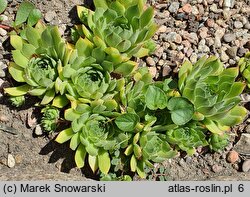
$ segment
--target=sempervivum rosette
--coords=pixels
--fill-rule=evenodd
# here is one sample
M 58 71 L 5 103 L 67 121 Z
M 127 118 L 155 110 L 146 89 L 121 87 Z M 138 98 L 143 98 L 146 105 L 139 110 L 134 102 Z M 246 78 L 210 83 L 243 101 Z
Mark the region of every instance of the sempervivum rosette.
M 78 15 L 80 19 L 84 24 L 79 33 L 85 36 L 96 44 L 117 49 L 121 53 L 126 53 L 129 58 L 133 56 L 138 57 L 142 57 L 147 55 L 154 50 L 154 43 L 150 40 L 153 35 L 157 29 L 157 25 L 153 22 L 153 8 L 149 7 L 145 9 L 145 3 L 143 0 L 123 1 L 116 0 L 116 1 L 105 1 L 94 1 L 95 6 L 96 8 L 95 12 L 80 6 L 78 6 Z M 86 29 L 88 27 L 90 31 Z
M 42 98 L 41 104 L 45 105 L 51 102 L 59 91 L 55 87 L 55 80 L 59 77 L 59 73 L 62 67 L 68 63 L 69 57 L 69 52 L 66 44 L 64 40 L 62 39 L 57 26 L 46 26 L 39 22 L 34 28 L 29 26 L 24 29 L 20 36 L 18 35 L 10 35 L 11 45 L 15 48 L 12 52 L 14 62 L 11 62 L 9 66 L 9 71 L 12 76 L 17 82 L 21 82 L 26 84 L 16 87 L 10 88 L 6 88 L 5 92 L 12 96 L 19 96 L 27 94 L 40 97 Z M 54 102 L 55 106 L 59 106 L 57 102 Z M 57 97 L 58 102 L 61 98 Z
M 111 160 L 109 154 L 116 149 L 116 145 L 118 145 L 118 141 L 116 139 L 119 134 L 115 133 L 114 127 L 110 118 L 97 114 L 91 114 L 86 112 L 80 115 L 78 114 L 77 118 L 75 118 L 72 121 L 71 127 L 60 132 L 56 139 L 56 142 L 63 143 L 70 140 L 70 147 L 72 150 L 76 150 L 75 159 L 76 165 L 80 168 L 84 166 L 85 158 L 88 154 L 88 161 L 90 166 L 94 172 L 99 168 L 101 172 L 107 174 L 110 168 L 111 164 Z
M 201 120 L 211 132 L 216 133 L 221 133 L 225 130 L 229 129 L 229 126 L 232 126 L 242 122 L 246 114 L 246 109 L 238 105 L 240 101 L 240 95 L 244 89 L 245 85 L 244 83 L 235 81 L 239 71 L 238 68 L 229 68 L 225 69 L 220 61 L 215 57 L 209 57 L 211 58 L 202 57 L 198 62 L 193 65 L 189 62 L 185 62 L 182 66 L 179 72 L 179 88 L 181 92 L 182 96 L 186 98 L 193 103 L 196 113 L 195 119 Z

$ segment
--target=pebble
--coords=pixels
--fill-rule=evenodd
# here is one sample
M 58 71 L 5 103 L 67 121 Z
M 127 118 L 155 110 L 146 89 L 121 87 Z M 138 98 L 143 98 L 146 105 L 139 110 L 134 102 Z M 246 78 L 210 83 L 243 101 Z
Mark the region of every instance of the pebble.
M 7 159 L 7 164 L 9 168 L 13 168 L 14 167 L 16 162 L 15 163 L 15 159 L 12 154 L 8 154 Z
M 199 4 L 197 5 L 196 5 L 198 9 L 199 13 L 199 15 L 204 15 L 205 11 L 204 7 L 200 4 Z
M 47 22 L 51 22 L 57 15 L 55 11 L 48 11 L 45 15 L 45 19 Z
M 248 50 L 242 47 L 240 47 L 237 52 L 237 54 L 239 57 L 243 57 L 247 51 Z
M 4 62 L 0 61 L 0 69 L 6 69 L 7 67 L 7 66 Z
M 225 42 L 229 43 L 235 40 L 236 38 L 235 34 L 227 33 L 229 34 L 225 34 L 223 38 Z
M 190 156 L 186 157 L 185 161 L 187 162 L 185 163 L 191 163 L 192 161 L 192 157 L 188 157 Z
M 241 154 L 246 155 L 250 155 L 250 133 L 242 133 L 239 141 L 238 141 L 234 147 L 234 150 Z
M 227 155 L 227 156 L 226 160 L 230 163 L 234 163 L 239 159 L 239 155 L 238 152 L 237 152 L 234 150 L 230 151 Z
M 250 159 L 246 160 L 243 162 L 242 169 L 243 172 L 248 172 L 250 169 Z
M 175 32 L 169 32 L 166 37 L 165 40 L 171 43 L 172 42 L 176 42 L 174 43 L 180 44 L 182 41 L 182 37 L 178 34 Z
M 178 10 L 180 6 L 180 3 L 178 2 L 172 2 L 168 9 L 170 13 L 176 13 Z
M 250 29 L 250 23 L 248 21 L 244 26 L 245 29 Z
M 40 125 L 36 125 L 35 130 L 34 131 L 35 135 L 39 136 L 43 135 L 43 133 L 42 129 Z
M 214 28 L 215 21 L 212 19 L 208 18 L 206 21 L 206 24 L 207 26 L 212 28 L 213 26 Z
M 149 71 L 153 78 L 156 77 L 157 72 L 157 68 L 155 67 L 149 67 L 149 69 L 148 67 Z
M 37 119 L 32 117 L 32 112 L 28 112 L 27 115 L 27 125 L 31 128 L 35 127 L 37 124 Z
M 226 50 L 227 55 L 231 58 L 235 58 L 236 57 L 238 48 L 236 47 L 231 47 Z
M 250 7 L 249 6 L 245 6 L 241 8 L 241 13 L 250 13 Z
M 196 6 L 192 6 L 192 13 L 193 15 L 197 15 L 200 14 L 199 10 Z
M 170 49 L 175 50 L 177 49 L 177 47 L 175 43 L 171 42 L 170 45 Z M 171 51 L 170 54 L 171 52 L 171 56 L 172 58 L 173 54 L 178 53 L 176 52 Z
M 206 39 L 206 42 L 208 46 L 210 46 L 214 45 L 215 42 L 213 38 L 210 37 Z M 220 40 L 220 39 L 219 38 L 219 40 Z M 221 45 L 221 44 L 220 43 L 220 45 Z
M 235 65 L 236 63 L 236 61 L 232 59 L 230 59 L 229 62 L 230 65 Z
M 6 74 L 4 70 L 0 68 L 0 77 L 2 77 L 2 78 L 6 76 Z M 4 81 L 1 81 L 0 79 L 0 87 L 2 85 Z
M 197 61 L 198 57 L 196 53 L 192 53 L 192 56 L 191 54 L 190 59 L 191 63 L 195 63 Z
M 189 4 L 185 4 L 182 8 L 182 9 L 185 13 L 189 13 L 188 14 L 192 12 L 192 6 Z
M 177 55 L 178 59 L 181 60 L 185 58 L 185 55 L 181 52 L 180 51 Z
M 229 20 L 231 16 L 231 12 L 229 8 L 224 8 L 223 11 L 223 17 L 225 20 Z
M 201 27 L 198 31 L 200 37 L 203 38 L 207 38 L 208 33 L 208 29 L 205 27 Z
M 0 121 L 2 122 L 6 122 L 10 120 L 7 118 L 8 117 L 2 114 L 0 116 Z
M 198 47 L 198 51 L 201 52 L 205 53 L 210 51 L 209 47 L 204 44 L 206 43 L 205 39 L 203 39 L 199 42 Z
M 23 158 L 21 155 L 17 155 L 16 154 L 15 159 L 16 164 L 20 164 L 22 162 Z
M 177 33 L 174 41 L 174 42 L 178 44 L 181 44 L 182 40 L 182 37 L 178 34 Z
M 183 40 L 182 43 L 183 46 L 189 48 L 191 48 L 191 43 L 187 40 Z
M 188 40 L 190 43 L 197 44 L 199 40 L 196 33 L 192 32 L 191 33 L 185 32 L 184 32 L 182 36 L 184 40 Z
M 4 80 L 0 78 L 0 88 L 4 83 L 5 81 Z
M 4 21 L 8 21 L 8 16 L 4 15 L 0 15 L 0 16 L 3 22 Z
M 162 54 L 163 56 L 164 48 L 162 47 L 158 47 L 156 51 L 155 50 L 154 55 L 158 57 L 159 58 L 161 58 Z
M 225 29 L 220 27 L 218 27 L 215 33 L 215 37 L 217 37 L 221 39 L 224 35 L 225 33 Z M 214 28 L 215 28 L 215 27 L 214 26 Z
M 222 43 L 221 45 L 221 39 L 219 37 L 215 37 L 214 42 L 214 47 L 217 48 L 221 48 Z
M 161 25 L 158 30 L 157 32 L 160 33 L 165 33 L 167 31 L 167 27 L 165 25 Z
M 235 0 L 224 0 L 223 5 L 224 8 L 233 8 L 235 3 Z
M 193 49 L 192 48 L 188 48 L 186 51 L 186 56 L 189 57 L 192 55 L 193 51 Z
M 153 58 L 151 57 L 147 57 L 146 59 L 146 63 L 151 66 L 155 66 L 156 64 Z
M 223 167 L 219 165 L 215 164 L 212 166 L 212 171 L 216 173 L 218 173 L 222 171 L 223 169 Z
M 240 95 L 241 97 L 242 102 L 247 102 L 245 103 L 250 102 L 250 95 L 246 93 L 244 93 Z M 250 124 L 249 126 L 249 134 L 250 132 Z
M 66 30 L 67 26 L 64 24 L 60 24 L 59 31 L 62 36 Z
M 242 22 L 238 21 L 235 21 L 234 23 L 234 27 L 237 29 L 239 29 L 243 27 L 243 26 Z
M 241 16 L 240 20 L 244 26 L 248 21 L 248 20 L 245 16 Z
M 5 29 L 1 28 L 0 29 L 0 35 L 4 37 L 5 36 L 7 35 L 7 31 Z
M 162 59 L 160 59 L 157 64 L 159 66 L 163 66 L 164 64 L 164 60 Z
M 210 5 L 214 3 L 216 1 L 214 0 L 206 0 L 208 5 L 209 3 Z
M 226 62 L 230 59 L 229 56 L 224 52 L 226 51 L 222 51 L 220 57 L 220 58 L 222 62 Z
M 234 163 L 233 165 L 232 163 L 232 167 L 236 170 L 239 171 L 240 168 L 238 163 Z
M 179 165 L 183 167 L 186 167 L 186 163 L 184 159 L 182 157 L 179 161 Z
M 219 12 L 218 11 L 217 5 L 216 4 L 212 4 L 210 7 L 210 11 L 214 12 L 215 13 Z

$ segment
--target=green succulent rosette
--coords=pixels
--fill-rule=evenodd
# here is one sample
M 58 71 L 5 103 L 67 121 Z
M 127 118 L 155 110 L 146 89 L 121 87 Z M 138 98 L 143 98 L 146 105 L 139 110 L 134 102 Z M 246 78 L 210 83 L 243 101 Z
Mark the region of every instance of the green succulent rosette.
M 43 114 L 42 118 L 41 123 L 42 126 L 45 131 L 50 132 L 55 131 L 57 126 L 57 122 L 59 118 L 60 111 L 56 108 L 51 106 L 47 106 L 41 110 L 42 114 Z
M 239 95 L 241 94 L 245 87 L 245 84 L 242 82 L 235 82 L 236 78 L 239 72 L 238 68 L 225 68 L 218 58 L 214 57 L 207 58 L 203 57 L 193 65 L 187 61 L 183 64 L 179 72 L 179 89 L 183 97 L 187 98 L 194 106 L 195 110 L 195 114 L 193 118 L 194 119 L 202 121 L 211 132 L 216 133 L 221 133 L 226 130 L 230 129 L 229 127 L 237 124 L 242 122 L 245 117 L 247 112 L 245 108 L 238 105 L 241 100 Z
M 211 134 L 208 140 L 210 149 L 214 151 L 218 151 L 222 150 L 228 145 L 229 141 L 229 137 L 225 132 L 223 135 L 215 134 Z
M 25 84 L 17 87 L 5 88 L 5 92 L 12 96 L 19 96 L 27 94 L 40 97 L 42 99 L 41 104 L 45 105 L 53 101 L 53 105 L 60 107 L 64 107 L 61 104 L 65 105 L 66 101 L 64 96 L 59 94 L 59 90 L 55 88 L 55 82 L 59 76 L 60 71 L 63 66 L 68 64 L 69 56 L 69 50 L 65 42 L 62 38 L 56 26 L 46 26 L 39 22 L 34 28 L 29 26 L 26 27 L 20 34 L 20 36 L 14 34 L 10 36 L 10 42 L 13 47 L 12 54 L 14 62 L 11 62 L 9 66 L 9 72 L 16 81 Z
M 114 139 L 114 134 L 115 134 L 113 126 L 109 123 L 110 121 L 111 120 L 103 116 L 96 114 L 92 114 L 85 123 L 82 129 L 80 138 L 82 143 L 86 148 L 87 152 L 92 156 L 97 156 L 98 154 L 99 149 L 102 148 L 106 150 L 110 150 L 113 149 L 116 144 L 116 142 Z
M 111 161 L 110 157 L 114 151 L 126 146 L 127 136 L 121 133 L 114 125 L 114 118 L 120 115 L 117 111 L 116 113 L 117 103 L 111 96 L 110 98 L 95 100 L 89 103 L 78 100 L 71 100 L 71 107 L 65 110 L 64 114 L 64 118 L 71 123 L 70 127 L 60 132 L 56 139 L 57 143 L 63 143 L 70 140 L 70 148 L 75 151 L 75 159 L 76 165 L 80 168 L 84 166 L 85 157 L 88 157 L 88 162 L 93 172 L 94 172 L 99 168 L 103 174 L 107 174 L 109 170 L 111 165 Z
M 142 154 L 144 159 L 159 163 L 164 161 L 175 156 L 176 154 L 176 152 L 172 150 L 172 149 L 166 140 L 166 136 L 164 135 L 158 134 L 154 132 L 150 132 L 146 134 L 141 136 L 140 141 L 140 145 L 142 148 Z
M 9 100 L 13 106 L 18 107 L 22 106 L 25 102 L 25 98 L 22 94 L 22 96 L 11 96 L 10 95 Z
M 56 139 L 56 142 L 63 143 L 70 140 L 70 148 L 76 151 L 75 156 L 75 160 L 77 167 L 82 168 L 84 165 L 86 155 L 87 156 L 89 165 L 94 172 L 99 168 L 102 173 L 107 174 L 111 166 L 110 152 L 114 150 L 119 142 L 116 140 L 118 135 L 115 131 L 113 124 L 111 119 L 102 115 L 98 114 L 94 114 L 86 113 L 81 114 L 76 109 L 74 112 L 70 111 L 66 112 L 66 119 L 72 121 L 71 127 L 60 132 Z
M 125 156 L 129 157 L 130 166 L 130 170 L 137 173 L 142 178 L 146 178 L 145 169 L 146 166 L 153 167 L 152 162 L 162 162 L 166 160 L 175 156 L 177 152 L 173 150 L 167 142 L 166 135 L 155 132 L 153 129 L 157 119 L 155 117 L 147 115 L 144 117 L 140 117 L 134 113 L 125 113 L 120 115 L 115 119 L 115 123 L 120 130 L 128 135 L 129 139 L 124 151 Z
M 151 6 L 145 10 L 143 1 L 139 0 L 140 1 L 115 1 L 111 2 L 107 1 L 94 1 L 96 8 L 94 12 L 82 6 L 77 6 L 78 15 L 83 25 L 77 25 L 73 31 L 73 41 L 78 42 L 79 35 L 84 38 L 82 42 L 88 43 L 88 45 L 95 48 L 99 51 L 98 58 L 102 57 L 105 61 L 99 63 L 110 72 L 126 76 L 133 72 L 137 67 L 137 63 L 130 60 L 133 57 L 143 57 L 149 54 L 155 49 L 155 45 L 151 38 L 157 29 L 157 25 L 153 22 L 153 9 Z
M 247 86 L 250 87 L 250 52 L 249 52 L 247 53 L 246 53 L 244 57 L 243 57 L 239 60 L 238 64 L 240 68 L 240 71 L 242 75 L 247 82 Z
M 71 100 L 78 99 L 82 101 L 82 102 L 86 102 L 90 103 L 91 101 L 101 99 L 101 98 L 105 99 L 108 97 L 112 97 L 116 94 L 115 90 L 116 86 L 116 80 L 111 78 L 109 72 L 103 70 L 103 69 L 100 65 L 96 64 L 92 64 L 85 67 L 80 68 L 76 70 L 71 68 L 72 69 L 68 69 L 67 74 L 69 78 L 65 78 L 67 79 L 66 87 L 67 93 L 67 97 Z
M 174 129 L 167 131 L 166 136 L 167 134 L 167 141 L 171 144 L 186 152 L 190 155 L 194 154 L 197 147 L 201 146 L 205 146 L 209 144 L 208 143 L 205 138 L 206 138 L 206 135 L 204 133 L 204 128 L 202 128 L 194 124 L 189 123 L 188 125 Z
M 78 15 L 80 19 L 84 24 L 81 28 L 79 32 L 90 40 L 98 46 L 101 45 L 104 47 L 109 47 L 117 49 L 120 53 L 124 53 L 129 59 L 133 56 L 138 57 L 142 57 L 147 55 L 154 50 L 154 43 L 149 39 L 153 36 L 157 29 L 157 25 L 153 22 L 153 14 L 154 12 L 152 6 L 145 9 L 145 3 L 143 0 L 123 1 L 115 0 L 117 1 L 107 1 L 105 0 L 100 2 L 98 0 L 94 2 L 96 8 L 95 12 L 83 7 L 78 6 Z M 87 26 L 89 29 L 88 31 Z
M 125 151 L 125 155 L 131 155 L 130 160 L 130 168 L 132 172 L 137 172 L 138 174 L 141 178 L 145 178 L 146 176 L 145 170 L 146 166 L 152 167 L 153 169 L 154 165 L 153 166 L 152 162 L 156 162 L 159 163 L 167 160 L 168 159 L 173 158 L 177 153 L 170 146 L 166 140 L 166 136 L 152 131 L 148 132 L 143 131 L 143 132 L 135 134 L 131 139 L 133 140 L 132 144 L 131 144 L 127 147 Z

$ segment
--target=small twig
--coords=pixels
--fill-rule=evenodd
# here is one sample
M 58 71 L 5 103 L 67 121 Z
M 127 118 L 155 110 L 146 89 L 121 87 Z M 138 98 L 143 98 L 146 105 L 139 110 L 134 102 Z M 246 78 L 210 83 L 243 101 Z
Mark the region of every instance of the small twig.
M 1 130 L 8 133 L 15 135 L 18 135 L 18 131 L 15 129 L 11 127 L 6 126 L 0 123 L 0 130 Z

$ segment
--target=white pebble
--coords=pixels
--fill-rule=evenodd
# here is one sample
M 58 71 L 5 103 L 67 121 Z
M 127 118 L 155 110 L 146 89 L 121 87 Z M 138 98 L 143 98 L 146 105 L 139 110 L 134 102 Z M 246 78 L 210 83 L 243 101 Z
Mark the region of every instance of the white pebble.
M 13 156 L 14 155 L 8 154 L 7 160 L 7 164 L 9 168 L 13 168 L 15 165 L 15 160 Z
M 35 130 L 36 131 L 34 131 L 37 136 L 39 136 L 43 135 L 43 133 L 42 129 L 40 125 L 36 125 Z
M 2 36 L 6 36 L 7 35 L 7 31 L 4 29 L 0 28 L 0 35 Z

